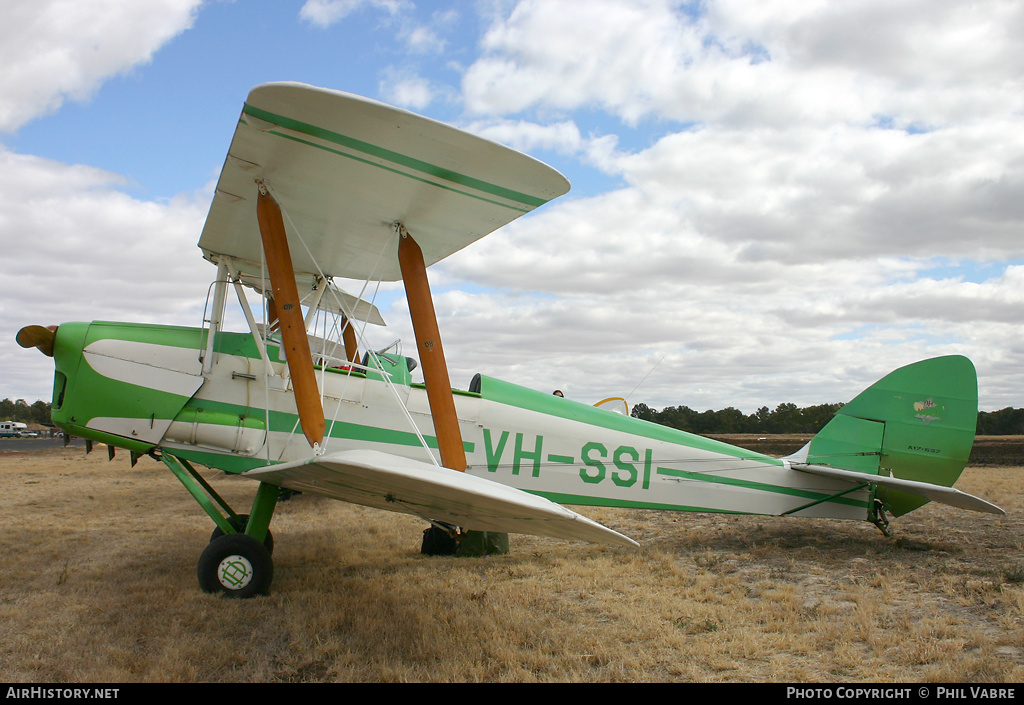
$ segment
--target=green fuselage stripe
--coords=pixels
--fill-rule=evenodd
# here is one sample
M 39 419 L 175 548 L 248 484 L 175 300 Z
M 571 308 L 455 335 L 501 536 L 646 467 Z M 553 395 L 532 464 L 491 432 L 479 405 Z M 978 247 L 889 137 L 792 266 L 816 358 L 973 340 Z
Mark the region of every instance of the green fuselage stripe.
M 657 510 L 682 511 L 734 514 L 748 514 L 754 512 L 746 512 L 695 506 L 633 500 L 622 500 L 611 498 L 604 498 L 586 495 L 580 495 L 532 490 L 524 490 L 530 493 L 563 505 L 618 507 Z
M 656 467 L 656 474 L 685 480 L 689 480 L 741 487 L 758 491 L 769 492 L 816 500 L 829 498 L 830 494 L 817 491 L 774 485 L 737 478 L 719 475 L 693 472 L 661 467 Z M 864 507 L 868 506 L 864 502 L 846 498 L 838 498 L 831 501 L 852 506 Z
M 414 447 L 423 445 L 415 433 L 339 421 L 328 421 L 327 428 L 328 438 L 336 438 Z M 263 410 L 249 409 L 228 403 L 204 399 L 198 402 L 205 410 L 222 412 L 221 419 L 230 414 L 241 416 L 247 414 L 254 418 L 263 418 Z M 276 411 L 271 411 L 269 415 L 270 419 L 270 431 L 277 433 L 292 433 L 298 423 L 298 414 Z M 436 436 L 424 434 L 423 438 L 428 447 L 437 449 Z M 467 453 L 472 453 L 475 449 L 475 443 L 464 441 L 464 447 Z
M 496 197 L 513 200 L 534 209 L 547 202 L 545 199 L 520 192 L 465 175 L 370 143 L 290 118 L 282 116 L 245 104 L 243 113 L 286 129 L 326 141 L 424 174 L 431 177 L 490 194 Z M 321 147 L 313 143 L 303 142 L 315 147 Z M 330 149 L 331 153 L 344 154 Z M 375 162 L 366 162 L 379 167 Z

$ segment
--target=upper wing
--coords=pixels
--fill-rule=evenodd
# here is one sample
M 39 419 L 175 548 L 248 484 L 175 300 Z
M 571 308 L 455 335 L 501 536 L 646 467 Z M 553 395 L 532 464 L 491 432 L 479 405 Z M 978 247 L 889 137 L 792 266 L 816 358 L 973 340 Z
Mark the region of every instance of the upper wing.
M 249 471 L 243 474 L 250 478 L 291 489 L 318 494 L 363 505 L 420 516 L 426 519 L 450 523 L 467 529 L 532 534 L 602 543 L 637 546 L 635 541 L 549 500 L 479 477 L 418 461 L 377 451 L 358 450 L 343 452 Z
M 524 154 L 436 121 L 355 95 L 293 83 L 268 83 L 252 89 L 242 111 L 199 244 L 208 259 L 225 254 L 257 273 L 261 252 L 255 213 L 256 179 L 264 179 L 285 212 L 295 272 L 388 281 L 402 278 L 396 257 L 380 255 L 394 233 L 393 224 L 401 221 L 421 247 L 427 267 L 570 189 L 567 180 L 555 170 Z

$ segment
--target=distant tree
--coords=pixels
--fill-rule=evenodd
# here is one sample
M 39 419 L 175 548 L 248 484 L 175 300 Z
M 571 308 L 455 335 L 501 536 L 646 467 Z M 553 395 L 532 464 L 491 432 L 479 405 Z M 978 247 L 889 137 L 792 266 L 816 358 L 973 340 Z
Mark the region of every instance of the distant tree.
M 707 435 L 737 433 L 818 433 L 845 404 L 839 403 L 822 404 L 801 408 L 791 403 L 781 403 L 772 411 L 766 406 L 760 407 L 755 413 L 745 416 L 735 408 L 730 407 L 717 411 L 698 412 L 686 406 L 670 406 L 659 411 L 639 402 L 633 407 L 632 416 L 689 432 Z M 981 435 L 1024 435 L 1024 409 L 1008 408 L 992 412 L 978 412 L 977 433 Z
M 40 400 L 30 406 L 23 398 L 13 401 L 9 399 L 3 399 L 0 403 L 0 420 L 6 421 L 8 420 L 26 423 L 47 425 L 51 424 L 51 405 Z
M 52 423 L 51 418 L 51 405 L 40 400 L 31 405 L 30 409 L 32 422 L 41 425 L 49 425 Z
M 655 419 L 656 412 L 644 403 L 641 402 L 634 405 L 630 415 L 633 417 L 648 421 L 654 421 Z
M 715 433 L 718 426 L 718 419 L 715 411 L 709 409 L 703 412 L 693 414 L 690 423 L 690 430 L 695 433 L 702 434 Z
M 764 433 L 769 432 L 768 428 L 771 417 L 771 412 L 767 406 L 761 406 L 751 418 L 755 432 Z
M 750 425 L 748 422 L 748 417 L 744 416 L 739 410 L 732 407 L 728 407 L 720 411 L 716 412 L 715 416 L 717 433 L 742 433 L 749 432 Z
M 678 406 L 676 407 L 667 407 L 657 414 L 656 419 L 657 423 L 688 432 L 694 432 L 694 419 L 697 414 L 694 410 L 686 406 Z
M 806 407 L 801 410 L 802 424 L 801 432 L 812 433 L 816 433 L 822 429 L 835 415 L 845 404 L 840 403 L 832 403 Z
M 1017 409 L 1009 407 L 993 412 L 978 412 L 977 435 L 1019 435 L 1024 434 L 1024 409 Z
M 796 433 L 801 432 L 801 415 L 799 407 L 792 403 L 782 403 L 777 406 L 775 410 L 771 413 L 768 432 L 772 433 Z

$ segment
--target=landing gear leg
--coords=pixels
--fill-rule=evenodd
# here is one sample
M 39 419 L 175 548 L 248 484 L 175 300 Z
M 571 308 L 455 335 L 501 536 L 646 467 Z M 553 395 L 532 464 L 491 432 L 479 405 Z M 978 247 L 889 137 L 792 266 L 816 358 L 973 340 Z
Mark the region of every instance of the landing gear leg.
M 872 503 L 869 519 L 887 538 L 891 538 L 892 534 L 889 528 L 889 521 L 885 513 L 885 506 L 879 499 L 875 499 Z
M 273 539 L 268 528 L 281 490 L 277 486 L 260 483 L 249 515 L 237 515 L 188 462 L 164 452 L 160 458 L 169 467 L 216 525 L 209 544 L 200 556 L 197 573 L 200 589 L 210 593 L 221 593 L 231 597 L 244 598 L 268 594 L 273 577 Z
M 248 525 L 249 515 L 243 514 L 232 516 L 228 518 L 228 522 L 234 528 L 236 533 L 245 534 Z M 268 528 L 263 544 L 271 555 L 273 555 L 274 543 L 272 534 Z M 210 542 L 227 534 L 218 526 L 213 531 L 210 538 Z
M 280 492 L 277 486 L 261 483 L 255 498 L 250 515 L 234 515 L 229 521 L 233 529 L 241 529 L 245 533 L 226 533 L 218 526 L 201 556 L 197 568 L 197 575 L 200 587 L 204 592 L 224 594 L 229 597 L 246 598 L 268 594 L 273 577 L 273 540 L 268 527 Z

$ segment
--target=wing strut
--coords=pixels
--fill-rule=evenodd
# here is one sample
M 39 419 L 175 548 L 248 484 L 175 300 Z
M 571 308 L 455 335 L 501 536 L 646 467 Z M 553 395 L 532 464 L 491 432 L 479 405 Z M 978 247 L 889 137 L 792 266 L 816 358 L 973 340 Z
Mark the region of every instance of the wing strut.
M 261 233 L 268 271 L 273 291 L 273 301 L 280 324 L 280 329 L 300 422 L 304 434 L 311 447 L 322 445 L 326 425 L 296 284 L 282 213 L 278 204 L 261 182 L 257 204 L 257 219 Z
M 343 332 L 343 339 L 346 352 L 346 356 L 349 362 L 357 363 L 359 361 L 358 346 L 354 329 L 354 322 L 346 316 L 342 320 Z
M 395 226 L 400 235 L 398 251 L 399 261 L 422 365 L 425 385 L 443 467 L 461 472 L 465 471 L 467 463 L 435 312 L 426 273 L 426 269 L 421 249 L 403 225 L 397 222 Z

